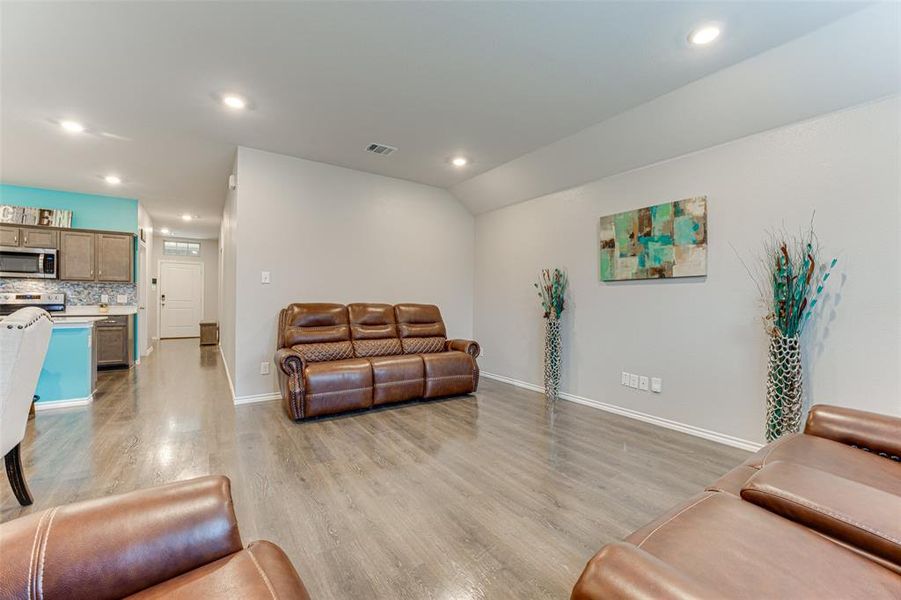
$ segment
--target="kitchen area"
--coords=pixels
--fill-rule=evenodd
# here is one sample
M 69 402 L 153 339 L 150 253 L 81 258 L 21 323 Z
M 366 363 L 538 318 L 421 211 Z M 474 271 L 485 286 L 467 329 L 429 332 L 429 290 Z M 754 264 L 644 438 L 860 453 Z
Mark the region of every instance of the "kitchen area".
M 0 317 L 27 306 L 37 306 L 47 311 L 53 319 L 53 332 L 36 391 L 35 410 L 84 405 L 92 401 L 99 369 L 131 368 L 135 363 L 138 298 L 136 282 L 137 235 L 128 232 L 3 223 L 0 227 Z

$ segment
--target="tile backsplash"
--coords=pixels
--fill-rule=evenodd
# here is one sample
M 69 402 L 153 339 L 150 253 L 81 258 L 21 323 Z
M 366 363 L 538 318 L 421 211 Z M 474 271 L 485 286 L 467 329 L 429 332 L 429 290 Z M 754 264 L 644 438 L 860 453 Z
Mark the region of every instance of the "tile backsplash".
M 101 303 L 101 295 L 106 293 L 109 297 L 109 304 L 115 305 L 117 295 L 124 294 L 128 299 L 127 304 L 133 305 L 137 303 L 136 297 L 137 292 L 135 283 L 100 283 L 31 279 L 0 278 L 0 292 L 41 293 L 66 293 L 66 303 L 70 305 L 95 305 Z

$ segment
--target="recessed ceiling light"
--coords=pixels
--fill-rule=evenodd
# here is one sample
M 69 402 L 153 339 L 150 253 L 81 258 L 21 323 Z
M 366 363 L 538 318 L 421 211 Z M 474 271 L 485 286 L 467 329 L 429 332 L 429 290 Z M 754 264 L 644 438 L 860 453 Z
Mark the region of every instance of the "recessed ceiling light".
M 163 227 L 160 231 L 163 235 L 168 235 L 170 234 L 170 230 L 167 228 Z
M 80 123 L 75 121 L 69 120 L 64 120 L 59 123 L 62 128 L 67 131 L 71 133 L 80 133 L 84 131 L 85 127 Z
M 720 28 L 714 25 L 707 25 L 694 30 L 689 36 L 689 42 L 694 45 L 705 45 L 710 43 L 717 39 L 721 33 Z
M 244 109 L 247 105 L 246 100 L 240 96 L 232 94 L 228 94 L 222 97 L 223 104 L 230 108 L 238 110 Z
M 111 175 L 104 176 L 104 179 L 108 184 L 113 185 L 117 185 L 121 183 L 121 178 L 115 175 Z
M 452 159 L 452 164 L 457 167 L 462 167 L 466 166 L 469 162 L 467 158 L 465 157 L 459 156 Z
M 181 215 L 182 220 L 187 221 L 191 221 L 194 217 L 190 214 L 189 214 L 186 213 Z

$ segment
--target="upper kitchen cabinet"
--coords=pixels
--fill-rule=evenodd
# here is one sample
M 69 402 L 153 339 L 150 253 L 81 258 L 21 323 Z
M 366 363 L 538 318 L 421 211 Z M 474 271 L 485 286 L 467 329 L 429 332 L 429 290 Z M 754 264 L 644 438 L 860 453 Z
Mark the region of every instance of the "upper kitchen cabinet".
M 5 225 L 0 227 L 0 246 L 54 249 L 58 248 L 58 231 L 51 229 L 20 227 Z
M 0 246 L 17 247 L 19 246 L 19 227 L 0 226 Z
M 21 228 L 20 232 L 21 246 L 29 248 L 35 248 L 54 249 L 58 248 L 58 231 L 54 230 L 30 228 Z
M 129 234 L 96 233 L 96 245 L 97 257 L 96 261 L 97 271 L 97 281 L 114 282 L 131 282 L 133 275 L 133 236 Z
M 95 233 L 80 231 L 60 231 L 59 265 L 59 278 L 64 280 L 95 281 Z

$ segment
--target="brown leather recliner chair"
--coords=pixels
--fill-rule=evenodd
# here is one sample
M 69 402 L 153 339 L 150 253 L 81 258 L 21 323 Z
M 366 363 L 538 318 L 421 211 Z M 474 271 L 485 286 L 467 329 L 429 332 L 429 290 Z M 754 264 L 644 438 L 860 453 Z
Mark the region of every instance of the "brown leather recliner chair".
M 901 597 L 901 419 L 839 407 L 819 405 L 811 409 L 804 433 L 789 435 L 771 443 L 702 492 L 627 537 L 625 541 L 607 545 L 590 560 L 572 592 L 572 600 L 724 598 L 834 598 L 870 600 Z
M 0 598 L 56 598 L 101 600 L 119 598 L 182 598 L 189 600 L 208 598 L 310 600 L 307 591 L 289 559 L 277 545 L 263 541 L 243 546 L 233 509 L 229 479 L 220 476 L 200 478 L 114 496 L 66 505 L 35 513 L 0 524 Z
M 447 340 L 445 326 L 437 306 L 420 304 L 390 304 L 358 303 L 349 305 L 318 303 L 295 303 L 281 310 L 279 316 L 277 349 L 274 360 L 278 368 L 280 388 L 286 412 L 295 420 L 420 398 L 433 398 L 471 393 L 477 391 L 479 375 L 476 359 L 480 351 L 479 344 L 470 340 Z

